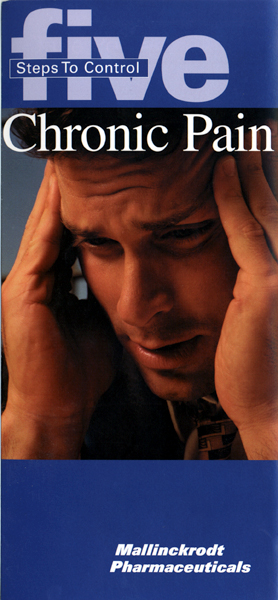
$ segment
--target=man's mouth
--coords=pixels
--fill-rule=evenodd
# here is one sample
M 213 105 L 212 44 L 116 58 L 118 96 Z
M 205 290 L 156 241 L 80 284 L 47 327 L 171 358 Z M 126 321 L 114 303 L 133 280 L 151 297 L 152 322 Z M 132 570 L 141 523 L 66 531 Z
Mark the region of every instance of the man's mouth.
M 203 336 L 197 335 L 184 341 L 174 342 L 170 344 L 157 346 L 154 344 L 147 347 L 139 343 L 129 339 L 126 343 L 125 346 L 138 364 L 147 368 L 158 370 L 168 370 L 181 368 L 185 365 L 185 361 L 189 361 L 191 357 L 197 349 Z

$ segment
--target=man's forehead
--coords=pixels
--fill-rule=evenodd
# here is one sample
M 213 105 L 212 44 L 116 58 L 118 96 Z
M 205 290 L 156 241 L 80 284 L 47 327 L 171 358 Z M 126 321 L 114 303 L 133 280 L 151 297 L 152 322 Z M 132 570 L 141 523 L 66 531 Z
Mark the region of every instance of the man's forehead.
M 85 195 L 104 195 L 114 194 L 129 187 L 160 187 L 165 190 L 170 187 L 179 179 L 197 184 L 201 180 L 208 181 L 212 174 L 213 165 L 215 161 L 215 153 L 211 152 L 211 147 L 204 143 L 202 148 L 195 152 L 184 152 L 181 145 L 173 152 L 165 156 L 157 155 L 143 160 L 135 161 L 126 156 L 105 154 L 89 156 L 78 158 L 72 157 L 55 160 L 56 169 L 61 189 L 67 189 L 74 184 L 77 188 L 79 184 L 81 193 Z
M 62 218 L 72 231 L 90 231 L 102 232 L 103 228 L 111 225 L 115 218 L 144 230 L 158 230 L 185 220 L 212 201 L 211 179 L 214 159 L 209 152 L 184 153 L 175 151 L 171 154 L 155 159 L 148 159 L 139 163 L 129 162 L 112 157 L 106 154 L 89 160 L 67 159 L 57 161 L 56 169 L 62 198 L 61 205 Z

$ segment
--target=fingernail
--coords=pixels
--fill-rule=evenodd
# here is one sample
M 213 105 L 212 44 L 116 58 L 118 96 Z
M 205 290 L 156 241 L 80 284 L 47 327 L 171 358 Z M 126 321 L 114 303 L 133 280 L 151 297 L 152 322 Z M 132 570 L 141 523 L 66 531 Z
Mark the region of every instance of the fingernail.
M 227 157 L 222 163 L 222 167 L 226 175 L 230 176 L 234 176 L 236 172 L 236 170 L 235 159 L 232 157 Z

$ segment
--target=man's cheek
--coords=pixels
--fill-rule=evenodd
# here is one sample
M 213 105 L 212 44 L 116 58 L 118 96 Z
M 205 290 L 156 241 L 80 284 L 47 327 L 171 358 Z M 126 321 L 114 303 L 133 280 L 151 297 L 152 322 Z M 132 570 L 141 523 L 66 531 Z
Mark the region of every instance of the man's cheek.
M 83 262 L 82 269 L 83 275 L 85 279 L 90 290 L 95 297 L 113 322 L 117 306 L 118 300 L 118 295 L 115 283 L 109 278 L 104 277 L 104 270 L 92 269 L 86 268 L 86 266 Z

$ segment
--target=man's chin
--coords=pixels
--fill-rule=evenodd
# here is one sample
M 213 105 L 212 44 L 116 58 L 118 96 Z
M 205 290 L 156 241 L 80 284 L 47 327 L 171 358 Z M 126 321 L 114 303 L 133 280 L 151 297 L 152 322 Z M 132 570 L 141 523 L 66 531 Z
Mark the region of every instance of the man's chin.
M 213 393 L 215 389 L 214 380 L 214 371 L 204 371 L 192 374 L 184 373 L 180 370 L 172 371 L 157 371 L 146 369 L 140 369 L 141 374 L 146 384 L 155 395 L 165 400 L 172 401 L 193 402 L 206 395 Z

